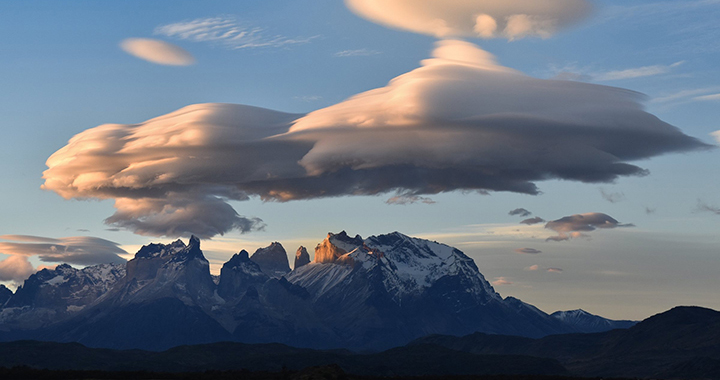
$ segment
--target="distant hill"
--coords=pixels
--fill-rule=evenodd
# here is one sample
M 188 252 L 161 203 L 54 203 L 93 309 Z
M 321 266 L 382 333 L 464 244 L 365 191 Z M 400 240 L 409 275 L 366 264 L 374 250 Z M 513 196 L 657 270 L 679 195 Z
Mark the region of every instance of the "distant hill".
M 478 333 L 462 337 L 446 336 L 432 336 L 420 339 L 410 344 L 431 344 L 443 346 L 451 349 L 483 355 L 493 354 L 504 355 L 523 355 L 556 359 L 573 374 L 587 376 L 613 376 L 700 379 L 720 379 L 720 312 L 698 307 L 679 307 L 651 317 L 626 330 L 615 330 L 603 333 L 554 335 L 538 339 L 493 335 Z

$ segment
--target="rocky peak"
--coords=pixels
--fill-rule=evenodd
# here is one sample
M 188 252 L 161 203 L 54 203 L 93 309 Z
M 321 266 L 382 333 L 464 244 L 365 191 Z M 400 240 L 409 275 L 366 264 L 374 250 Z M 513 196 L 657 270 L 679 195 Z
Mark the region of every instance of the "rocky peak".
M 294 269 L 297 269 L 301 267 L 310 263 L 310 259 L 309 254 L 307 250 L 304 246 L 300 246 L 296 252 L 296 255 L 294 265 Z
M 337 234 L 329 233 L 324 241 L 317 245 L 315 249 L 315 263 L 335 263 L 342 256 L 364 245 L 362 238 L 358 235 L 353 238 L 349 237 L 345 231 L 342 231 Z
M 222 266 L 220 277 L 218 284 L 218 293 L 222 298 L 227 299 L 237 298 L 243 295 L 249 287 L 260 285 L 269 279 L 268 275 L 264 274 L 259 265 L 250 259 L 247 251 L 243 250 L 234 256 Z
M 286 251 L 279 242 L 273 242 L 270 246 L 256 250 L 250 259 L 258 265 L 262 271 L 262 272 L 271 277 L 278 278 L 283 276 L 291 271 L 290 269 Z
M 173 258 L 173 261 L 177 262 L 180 261 L 186 261 L 194 259 L 199 259 L 205 261 L 207 261 L 202 252 L 200 248 L 200 239 L 193 235 L 192 235 L 189 241 L 188 245 L 176 252 L 176 254 Z
M 170 256 L 175 254 L 187 246 L 179 239 L 174 242 L 170 244 L 156 244 L 154 243 L 143 246 L 135 255 L 135 259 L 150 259 L 154 258 Z

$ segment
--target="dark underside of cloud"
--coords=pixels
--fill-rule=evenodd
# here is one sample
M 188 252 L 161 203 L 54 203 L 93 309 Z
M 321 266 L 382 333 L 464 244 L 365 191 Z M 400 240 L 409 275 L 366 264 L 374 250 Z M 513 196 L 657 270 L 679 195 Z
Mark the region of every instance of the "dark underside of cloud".
M 302 116 L 248 106 L 225 104 L 197 104 L 142 123 L 130 125 L 106 124 L 82 132 L 48 159 L 43 188 L 56 192 L 67 199 L 114 199 L 117 212 L 106 220 L 107 224 L 151 236 L 180 236 L 192 233 L 205 238 L 235 230 L 246 232 L 263 227 L 261 219 L 239 215 L 228 202 L 258 197 L 269 202 L 390 193 L 402 194 L 402 202 L 422 201 L 427 195 L 456 191 L 503 191 L 538 195 L 536 182 L 557 179 L 594 183 L 611 182 L 621 176 L 641 176 L 649 173 L 630 162 L 669 153 L 691 151 L 710 147 L 642 110 L 642 95 L 623 89 L 576 82 L 536 79 L 499 65 L 491 55 L 466 41 L 442 41 L 421 67 L 392 80 L 386 87 L 359 94 L 341 103 Z

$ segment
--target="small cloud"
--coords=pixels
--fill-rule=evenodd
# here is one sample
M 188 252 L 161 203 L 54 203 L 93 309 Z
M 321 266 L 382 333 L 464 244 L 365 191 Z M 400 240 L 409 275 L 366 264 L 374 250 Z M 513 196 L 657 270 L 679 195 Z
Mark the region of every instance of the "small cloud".
M 539 224 L 544 222 L 546 221 L 542 218 L 538 217 L 533 217 L 535 218 L 526 219 L 520 222 L 520 224 L 532 225 Z
M 231 49 L 272 48 L 278 48 L 307 43 L 319 36 L 296 38 L 290 38 L 278 35 L 267 35 L 262 28 L 244 25 L 232 17 L 214 17 L 212 18 L 202 18 L 159 26 L 154 30 L 154 34 L 188 41 L 216 43 Z
M 657 209 L 655 208 L 647 207 L 646 205 L 645 209 L 645 213 L 648 215 L 651 215 L 656 213 Z
M 377 55 L 381 54 L 381 52 L 364 48 L 363 49 L 347 50 L 340 51 L 333 54 L 336 57 L 347 57 L 370 56 Z
M 568 216 L 547 223 L 545 228 L 558 232 L 558 235 L 547 238 L 546 241 L 565 241 L 576 238 L 586 238 L 590 236 L 582 232 L 590 232 L 599 229 L 612 229 L 620 227 L 635 227 L 631 224 L 622 224 L 607 214 L 599 213 L 587 213 Z
M 547 272 L 552 273 L 560 273 L 564 272 L 563 269 L 559 268 L 549 268 L 548 267 Z
M 542 253 L 542 251 L 532 248 L 520 248 L 522 249 L 517 249 L 513 251 L 520 254 L 538 254 Z
M 77 229 L 77 232 L 90 232 L 90 230 L 86 229 Z
M 720 215 L 720 207 L 713 205 L 708 204 L 701 200 L 698 200 L 697 211 L 702 212 L 708 212 L 713 213 L 717 215 Z
M 496 276 L 495 281 L 492 282 L 492 285 L 498 286 L 513 285 L 513 282 L 509 281 L 506 277 L 497 277 Z
M 541 268 L 540 267 L 539 265 L 531 265 L 533 266 L 526 267 L 525 270 L 528 271 L 537 271 Z
M 510 211 L 509 214 L 511 216 L 517 216 L 526 217 L 532 215 L 532 212 L 529 211 L 523 208 L 517 208 L 517 209 Z
M 603 199 L 611 203 L 617 203 L 626 199 L 624 193 L 620 192 L 607 192 L 604 188 L 600 188 L 599 190 Z
M 122 41 L 120 47 L 127 53 L 136 57 L 152 63 L 163 65 L 185 66 L 194 64 L 196 59 L 188 52 L 180 47 L 160 40 L 140 38 L 130 38 Z
M 401 194 L 393 197 L 387 200 L 386 203 L 392 205 L 405 205 L 418 203 L 429 204 L 435 204 L 436 202 L 430 198 L 426 197 L 423 197 L 415 195 L 405 195 Z

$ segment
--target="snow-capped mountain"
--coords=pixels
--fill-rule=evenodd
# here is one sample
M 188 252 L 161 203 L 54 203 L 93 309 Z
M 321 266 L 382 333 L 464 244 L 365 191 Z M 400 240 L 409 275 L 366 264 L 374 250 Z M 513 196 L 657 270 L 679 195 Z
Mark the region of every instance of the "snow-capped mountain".
M 0 324 L 14 328 L 28 329 L 48 325 L 78 312 L 104 295 L 125 277 L 126 269 L 124 265 L 118 264 L 105 264 L 79 269 L 64 264 L 58 266 L 54 269 L 44 269 L 30 276 L 5 303 L 0 313 Z
M 552 317 L 531 305 L 510 297 L 503 299 L 481 273 L 473 260 L 457 249 L 440 243 L 406 236 L 398 232 L 366 238 L 342 233 L 330 234 L 315 248 L 314 261 L 304 247 L 297 249 L 294 270 L 290 271 L 287 253 L 279 242 L 260 249 L 251 256 L 243 249 L 223 265 L 219 278 L 214 280 L 197 238 L 192 237 L 186 246 L 181 240 L 168 244 L 152 244 L 142 247 L 124 267 L 107 265 L 76 269 L 66 265 L 36 273 L 0 307 L 0 339 L 36 339 L 79 342 L 93 347 L 164 349 L 179 345 L 231 340 L 250 343 L 278 342 L 296 346 L 322 348 L 379 349 L 400 345 L 429 334 L 461 335 L 477 332 L 535 337 L 602 327 L 581 324 L 569 317 Z
M 573 326 L 577 331 L 590 333 L 597 332 L 602 332 L 615 329 L 627 329 L 638 323 L 636 321 L 620 320 L 613 320 L 592 314 L 580 309 L 567 311 L 558 311 L 551 314 L 552 317 L 557 319 L 570 326 Z

